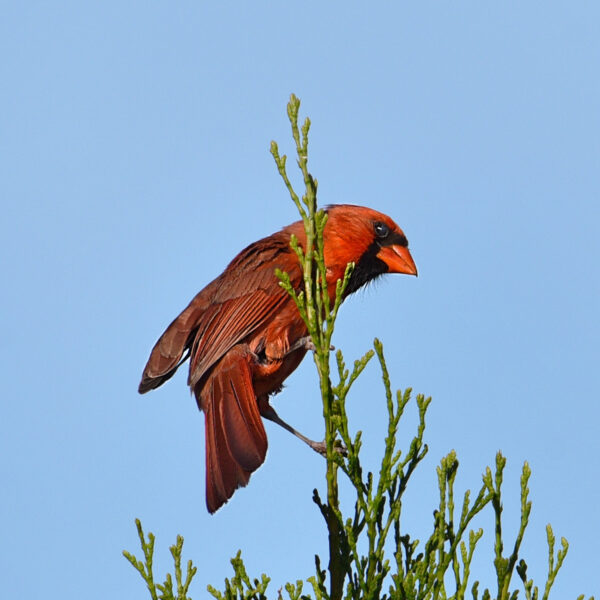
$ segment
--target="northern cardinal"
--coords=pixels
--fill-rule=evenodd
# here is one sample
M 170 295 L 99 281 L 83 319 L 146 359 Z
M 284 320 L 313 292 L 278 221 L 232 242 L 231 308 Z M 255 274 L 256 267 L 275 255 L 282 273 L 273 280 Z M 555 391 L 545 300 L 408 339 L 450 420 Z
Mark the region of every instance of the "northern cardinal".
M 306 239 L 303 223 L 298 221 L 242 250 L 219 276 L 196 295 L 187 307 L 169 326 L 154 346 L 139 385 L 140 394 L 155 389 L 171 378 L 185 360 L 190 359 L 188 383 L 195 395 L 198 406 L 205 414 L 206 476 L 206 501 L 209 512 L 213 513 L 229 500 L 237 488 L 247 484 L 252 473 L 264 462 L 268 443 L 261 416 L 276 422 L 304 440 L 316 450 L 322 452 L 323 445 L 307 439 L 281 420 L 269 403 L 269 397 L 280 390 L 283 382 L 298 366 L 310 346 L 306 327 L 292 299 L 279 285 L 274 269 L 287 272 L 295 289 L 299 291 L 303 288 L 302 273 L 298 258 L 290 247 L 290 237 L 293 233 L 303 247 Z M 346 296 L 385 272 L 417 275 L 417 269 L 409 251 L 406 236 L 390 217 L 368 208 L 350 205 L 335 205 L 327 208 L 328 218 L 324 232 L 324 254 L 327 271 L 328 292 L 333 303 L 337 279 L 343 278 L 347 263 L 354 262 L 355 266 L 345 292 Z

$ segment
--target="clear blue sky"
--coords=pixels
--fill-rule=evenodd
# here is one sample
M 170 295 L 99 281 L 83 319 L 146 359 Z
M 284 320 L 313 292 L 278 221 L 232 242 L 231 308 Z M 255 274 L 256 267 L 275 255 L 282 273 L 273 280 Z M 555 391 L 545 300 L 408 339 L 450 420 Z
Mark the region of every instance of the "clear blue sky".
M 433 396 L 426 435 L 430 450 L 407 500 L 405 522 L 421 538 L 429 531 L 435 500 L 435 465 L 453 447 L 461 460 L 457 489 L 478 488 L 481 474 L 500 448 L 508 458 L 505 504 L 508 534 L 515 535 L 520 465 L 531 462 L 533 513 L 523 548 L 533 576 L 542 585 L 546 568 L 545 523 L 570 541 L 571 550 L 555 588 L 555 599 L 600 592 L 597 543 L 600 521 L 598 472 L 599 309 L 600 8 L 596 2 L 450 3 L 280 3 L 12 2 L 0 8 L 0 179 L 1 219 L 2 417 L 0 421 L 0 570 L 5 598 L 144 598 L 143 582 L 121 555 L 122 549 L 137 550 L 134 517 L 158 535 L 157 573 L 170 566 L 167 548 L 180 532 L 186 537 L 185 553 L 200 567 L 191 595 L 202 599 L 207 582 L 219 587 L 230 572 L 229 558 L 241 547 L 252 575 L 265 571 L 273 577 L 272 594 L 286 581 L 313 574 L 313 555 L 327 548 L 320 516 L 311 499 L 312 488 L 323 486 L 324 461 L 290 436 L 267 423 L 270 445 L 266 463 L 222 511 L 209 517 L 204 506 L 204 424 L 180 374 L 158 391 L 140 397 L 135 390 L 150 348 L 166 325 L 245 245 L 297 219 L 267 149 L 272 138 L 291 149 L 284 103 L 294 91 L 313 121 L 311 166 L 320 183 L 320 202 L 364 204 L 390 214 L 406 231 L 421 277 L 391 277 L 350 299 L 343 308 L 334 342 L 351 360 L 368 349 L 375 335 L 384 341 L 395 387 L 408 387 Z M 323 432 L 313 366 L 307 359 L 275 402 L 282 416 L 316 438 Z M 365 433 L 365 459 L 372 467 L 380 450 L 384 409 L 377 369 L 372 364 L 351 400 L 351 418 Z M 488 530 L 478 550 L 481 559 L 492 557 L 492 513 L 478 523 Z M 491 569 L 478 563 L 483 583 L 492 584 Z

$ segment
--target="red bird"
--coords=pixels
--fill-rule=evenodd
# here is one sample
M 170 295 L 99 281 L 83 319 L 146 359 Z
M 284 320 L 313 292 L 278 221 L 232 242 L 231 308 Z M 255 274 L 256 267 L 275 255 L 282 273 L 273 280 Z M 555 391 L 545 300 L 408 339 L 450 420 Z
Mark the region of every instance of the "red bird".
M 305 438 L 281 420 L 269 403 L 269 397 L 280 390 L 285 379 L 298 367 L 309 347 L 306 328 L 291 297 L 279 285 L 274 269 L 287 272 L 295 290 L 303 289 L 302 270 L 296 255 L 290 247 L 290 237 L 293 233 L 303 247 L 306 239 L 303 223 L 298 221 L 273 234 L 250 245 L 236 256 L 223 273 L 198 293 L 183 312 L 174 320 L 156 343 L 143 373 L 138 392 L 143 393 L 158 387 L 172 377 L 180 365 L 190 357 L 188 384 L 195 394 L 198 406 L 205 414 L 206 474 L 206 501 L 209 512 L 213 513 L 230 499 L 237 488 L 247 484 L 252 473 L 264 462 L 268 443 L 261 416 L 276 422 L 300 437 L 320 453 L 324 446 Z M 328 218 L 324 232 L 324 251 L 329 295 L 333 303 L 337 279 L 343 278 L 347 263 L 354 262 L 355 267 L 345 292 L 346 296 L 384 273 L 417 274 L 417 269 L 409 251 L 407 239 L 401 229 L 387 216 L 368 208 L 349 205 L 334 205 L 327 208 Z

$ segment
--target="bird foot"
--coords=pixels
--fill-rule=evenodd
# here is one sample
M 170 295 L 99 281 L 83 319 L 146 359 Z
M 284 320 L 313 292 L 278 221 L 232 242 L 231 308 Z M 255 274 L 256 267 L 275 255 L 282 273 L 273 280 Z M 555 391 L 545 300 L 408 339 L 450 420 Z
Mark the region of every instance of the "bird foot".
M 316 347 L 313 342 L 311 336 L 304 336 L 297 341 L 289 348 L 288 353 L 290 353 L 301 348 L 307 350 L 312 351 L 316 351 Z M 332 345 L 329 346 L 330 351 L 334 351 L 335 347 Z
M 320 442 L 311 441 L 313 442 L 309 444 L 311 448 L 324 457 L 328 456 L 327 455 L 327 450 L 326 441 L 324 440 Z M 347 448 L 338 440 L 335 440 L 334 445 L 334 450 L 339 454 L 345 457 L 348 455 Z

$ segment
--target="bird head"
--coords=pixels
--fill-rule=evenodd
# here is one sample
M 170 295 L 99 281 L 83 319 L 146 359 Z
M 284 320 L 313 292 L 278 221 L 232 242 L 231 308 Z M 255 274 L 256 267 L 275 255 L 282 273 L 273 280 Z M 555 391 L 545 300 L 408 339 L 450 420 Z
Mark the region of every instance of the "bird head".
M 333 284 L 344 275 L 346 265 L 350 262 L 355 262 L 355 267 L 344 295 L 352 293 L 370 281 L 386 273 L 397 273 L 417 275 L 417 268 L 408 249 L 408 241 L 400 227 L 388 216 L 366 207 L 350 205 L 333 205 L 326 208 L 328 218 L 324 233 L 325 261 L 328 273 L 328 278 Z

